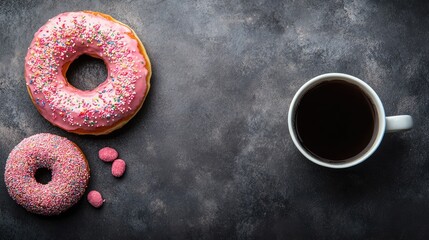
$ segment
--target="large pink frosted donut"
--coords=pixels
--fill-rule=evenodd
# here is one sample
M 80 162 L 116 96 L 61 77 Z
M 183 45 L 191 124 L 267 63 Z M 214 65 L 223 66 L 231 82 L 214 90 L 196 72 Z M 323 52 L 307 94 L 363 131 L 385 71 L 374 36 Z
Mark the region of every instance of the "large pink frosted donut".
M 66 210 L 76 203 L 83 195 L 87 186 L 90 175 L 89 168 L 86 158 L 77 145 L 65 138 L 51 134 L 45 133 L 41 133 L 25 139 L 16 146 L 11 152 L 7 160 L 4 178 L 6 186 L 10 196 L 19 204 L 30 212 L 45 215 L 57 215 Z M 34 176 L 37 169 L 46 168 L 51 170 L 52 174 L 51 181 L 46 184 L 38 183 Z
M 121 127 L 133 117 L 141 107 L 148 92 L 150 84 L 151 68 L 149 60 L 143 45 L 131 28 L 107 15 L 95 12 L 83 11 L 85 12 L 70 12 L 62 13 L 51 19 L 36 32 L 28 50 L 25 60 L 25 75 L 28 91 L 34 104 L 43 117 L 53 124 L 67 131 L 79 134 L 88 134 L 97 135 L 106 134 Z M 97 87 L 90 91 L 79 90 L 69 84 L 65 76 L 67 70 L 70 64 L 83 53 L 101 59 L 105 62 L 108 72 L 108 78 Z

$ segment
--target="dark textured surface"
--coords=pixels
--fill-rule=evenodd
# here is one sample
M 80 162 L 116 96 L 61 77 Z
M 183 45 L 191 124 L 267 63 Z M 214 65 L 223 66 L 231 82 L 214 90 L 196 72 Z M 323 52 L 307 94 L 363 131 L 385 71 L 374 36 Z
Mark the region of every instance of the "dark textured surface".
M 28 213 L 8 196 L 4 183 L 0 180 L 0 239 L 7 239 L 225 239 L 429 239 L 429 155 L 428 151 L 429 77 L 429 6 L 427 1 L 248 1 L 172 0 L 124 1 L 86 1 L 71 3 L 51 0 L 41 1 L 22 1 L 2 0 L 0 6 L 0 176 L 3 180 L 5 162 L 11 149 L 24 138 L 40 132 L 48 132 L 67 137 L 78 144 L 88 157 L 92 172 L 89 189 L 99 190 L 107 200 L 102 209 L 94 209 L 84 199 L 63 215 L 56 217 L 42 217 Z M 104 12 L 131 26 L 144 42 L 153 65 L 152 89 L 141 112 L 122 129 L 104 137 L 92 137 L 70 134 L 52 126 L 38 114 L 26 92 L 23 74 L 24 58 L 34 32 L 50 18 L 62 12 L 84 9 Z M 345 72 L 363 79 L 378 92 L 388 114 L 409 114 L 414 117 L 415 129 L 405 133 L 386 135 L 381 147 L 369 160 L 354 168 L 339 171 L 319 167 L 308 161 L 294 148 L 287 129 L 287 110 L 293 94 L 308 79 L 325 72 Z M 125 176 L 118 180 L 110 175 L 110 165 L 97 160 L 97 150 L 107 145 L 117 148 L 129 165 Z M 84 61 L 70 73 L 78 86 L 91 87 L 101 82 L 96 76 L 103 76 L 104 67 L 96 61 Z M 85 79 L 93 79 L 91 84 L 82 83 Z

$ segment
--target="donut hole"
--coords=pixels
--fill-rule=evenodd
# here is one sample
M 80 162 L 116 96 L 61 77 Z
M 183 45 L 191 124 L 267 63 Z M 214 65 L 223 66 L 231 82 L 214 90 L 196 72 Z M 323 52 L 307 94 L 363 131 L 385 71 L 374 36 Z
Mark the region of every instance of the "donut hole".
M 92 90 L 94 89 L 107 79 L 108 73 L 106 66 L 103 60 L 84 54 L 73 61 L 68 68 L 65 75 L 68 82 L 76 88 L 82 90 Z
M 36 182 L 43 184 L 46 184 L 50 182 L 52 178 L 52 171 L 50 169 L 46 168 L 40 168 L 36 170 L 35 175 Z

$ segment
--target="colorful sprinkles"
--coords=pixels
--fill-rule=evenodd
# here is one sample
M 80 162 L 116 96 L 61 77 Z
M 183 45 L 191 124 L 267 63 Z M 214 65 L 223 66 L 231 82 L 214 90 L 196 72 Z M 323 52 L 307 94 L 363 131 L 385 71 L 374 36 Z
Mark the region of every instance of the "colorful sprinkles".
M 20 205 L 30 212 L 45 215 L 57 215 L 66 210 L 76 203 L 83 195 L 87 186 L 90 175 L 89 172 L 89 167 L 85 157 L 79 148 L 72 142 L 66 138 L 46 133 L 41 133 L 25 139 L 16 146 L 11 152 L 7 160 L 4 178 L 9 195 Z M 42 184 L 37 182 L 34 176 L 37 169 L 46 167 L 52 171 L 52 176 L 51 181 L 46 184 Z
M 41 114 L 50 122 L 68 131 L 82 131 L 90 133 L 96 132 L 100 129 L 113 128 L 119 124 L 122 119 L 128 119 L 135 114 L 144 99 L 147 87 L 146 78 L 149 73 L 148 64 L 139 49 L 139 44 L 130 28 L 100 16 L 85 12 L 66 12 L 51 19 L 37 31 L 26 56 L 25 71 L 27 86 L 36 106 Z M 83 91 L 75 88 L 68 83 L 64 76 L 65 67 L 82 54 L 87 54 L 100 57 L 106 64 L 108 71 L 108 79 L 92 91 Z

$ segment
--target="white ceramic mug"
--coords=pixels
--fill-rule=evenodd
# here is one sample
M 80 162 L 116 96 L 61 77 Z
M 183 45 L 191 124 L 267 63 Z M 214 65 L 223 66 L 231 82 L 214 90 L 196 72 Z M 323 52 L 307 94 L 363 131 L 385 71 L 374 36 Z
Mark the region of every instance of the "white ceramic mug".
M 412 116 L 406 115 L 390 116 L 386 117 L 382 103 L 373 89 L 363 81 L 353 76 L 340 73 L 327 73 L 316 77 L 305 83 L 296 93 L 292 101 L 289 109 L 288 118 L 289 131 L 295 145 L 302 154 L 311 161 L 322 166 L 332 168 L 347 168 L 359 164 L 368 158 L 378 147 L 386 131 L 387 132 L 393 132 L 412 129 L 413 123 Z M 319 158 L 308 151 L 304 148 L 298 138 L 294 122 L 297 107 L 303 95 L 309 90 L 323 82 L 329 81 L 332 80 L 341 80 L 358 86 L 366 95 L 370 100 L 376 113 L 376 117 L 378 121 L 378 125 L 374 132 L 373 140 L 365 150 L 353 157 L 342 161 L 330 161 Z

